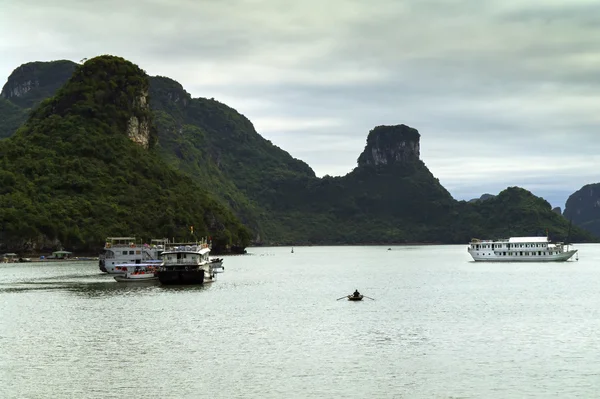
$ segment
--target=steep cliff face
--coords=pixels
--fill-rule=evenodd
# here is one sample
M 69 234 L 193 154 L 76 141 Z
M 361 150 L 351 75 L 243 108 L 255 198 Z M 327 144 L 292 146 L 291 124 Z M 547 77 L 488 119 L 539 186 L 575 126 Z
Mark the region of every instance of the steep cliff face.
M 584 185 L 581 189 L 571 195 L 567 200 L 564 212 L 564 216 L 578 226 L 589 231 L 595 235 L 600 237 L 600 183 Z
M 150 87 L 152 108 L 157 109 L 162 109 L 166 108 L 171 109 L 175 107 L 187 107 L 191 100 L 191 95 L 186 91 L 180 83 L 167 77 L 159 76 L 150 77 Z
M 48 62 L 33 62 L 24 64 L 15 69 L 11 74 L 0 92 L 0 96 L 21 107 L 28 108 L 33 106 L 40 102 L 44 99 L 53 95 L 71 76 L 76 68 L 77 64 L 71 61 L 65 60 Z
M 30 109 L 45 99 L 54 95 L 57 89 L 64 84 L 72 74 L 75 68 L 76 64 L 70 61 L 53 61 L 51 62 L 33 62 L 21 65 L 13 71 L 0 92 L 0 139 L 11 136 L 27 119 Z
M 394 126 L 377 126 L 369 132 L 365 149 L 358 159 L 358 166 L 379 166 L 383 165 L 408 164 L 420 160 L 420 135 L 417 130 L 402 124 Z
M 148 149 L 153 143 L 151 142 L 153 134 L 152 133 L 151 112 L 148 99 L 148 89 L 144 88 L 143 87 L 137 95 L 133 97 L 132 106 L 133 109 L 139 111 L 134 115 L 130 115 L 127 125 L 127 136 L 134 142 L 142 146 L 143 148 Z

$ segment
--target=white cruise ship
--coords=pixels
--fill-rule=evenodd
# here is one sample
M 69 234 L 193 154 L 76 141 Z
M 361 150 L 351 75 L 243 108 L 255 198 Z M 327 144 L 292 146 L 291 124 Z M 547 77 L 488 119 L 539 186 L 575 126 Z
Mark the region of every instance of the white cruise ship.
M 537 262 L 566 261 L 572 257 L 577 251 L 576 249 L 570 249 L 569 246 L 561 242 L 553 243 L 546 237 L 512 237 L 508 239 L 486 240 L 472 239 L 467 249 L 469 253 L 475 261 L 516 262 Z
M 158 264 L 162 263 L 160 256 L 169 240 L 167 239 L 152 239 L 150 244 L 143 244 L 137 241 L 135 237 L 108 237 L 102 252 L 99 257 L 99 267 L 102 272 L 113 274 L 125 274 L 127 265 L 154 262 Z

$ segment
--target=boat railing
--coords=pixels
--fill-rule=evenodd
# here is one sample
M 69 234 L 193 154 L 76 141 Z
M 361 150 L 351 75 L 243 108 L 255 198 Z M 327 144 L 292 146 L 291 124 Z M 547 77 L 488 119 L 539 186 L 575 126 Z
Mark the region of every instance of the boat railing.
M 163 265 L 165 266 L 174 265 L 196 265 L 200 266 L 201 264 L 202 263 L 198 263 L 198 260 L 186 259 L 179 259 L 175 260 L 165 260 Z

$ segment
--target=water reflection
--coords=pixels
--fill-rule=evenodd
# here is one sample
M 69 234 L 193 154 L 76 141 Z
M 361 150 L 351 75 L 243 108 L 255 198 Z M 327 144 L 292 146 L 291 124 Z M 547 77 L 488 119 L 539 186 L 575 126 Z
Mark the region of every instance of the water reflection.
M 183 286 L 163 286 L 157 280 L 138 282 L 116 282 L 112 275 L 100 274 L 70 274 L 48 277 L 38 277 L 4 283 L 0 283 L 0 293 L 19 293 L 45 291 L 63 291 L 81 297 L 88 298 L 104 298 L 114 296 L 130 296 L 155 295 L 162 292 L 178 293 L 180 292 L 201 291 L 206 289 L 210 286 L 181 285 Z

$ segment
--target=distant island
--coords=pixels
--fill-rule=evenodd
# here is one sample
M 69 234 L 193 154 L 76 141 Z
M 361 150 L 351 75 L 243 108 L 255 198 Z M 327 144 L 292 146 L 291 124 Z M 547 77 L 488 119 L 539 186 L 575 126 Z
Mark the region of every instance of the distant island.
M 420 132 L 406 125 L 376 126 L 368 133 L 364 150 L 358 157 L 356 167 L 345 176 L 318 178 L 309 166 L 260 136 L 246 117 L 214 99 L 192 98 L 178 82 L 164 76 L 149 77 L 141 68 L 122 58 L 105 55 L 77 64 L 69 61 L 37 62 L 22 65 L 11 74 L 0 95 L 0 148 L 0 252 L 28 253 L 61 249 L 87 253 L 99 251 L 107 236 L 132 235 L 143 238 L 172 237 L 191 239 L 211 236 L 216 253 L 241 253 L 248 245 L 318 245 L 341 244 L 467 243 L 472 237 L 487 238 L 549 234 L 553 239 L 577 242 L 598 242 L 597 236 L 574 225 L 569 228 L 569 220 L 553 210 L 548 202 L 519 187 L 511 187 L 495 195 L 487 194 L 473 201 L 456 201 L 420 159 Z

